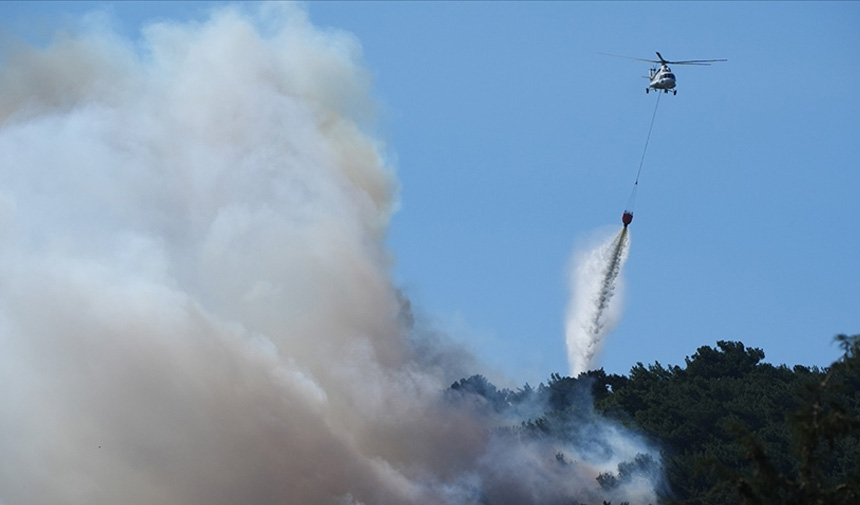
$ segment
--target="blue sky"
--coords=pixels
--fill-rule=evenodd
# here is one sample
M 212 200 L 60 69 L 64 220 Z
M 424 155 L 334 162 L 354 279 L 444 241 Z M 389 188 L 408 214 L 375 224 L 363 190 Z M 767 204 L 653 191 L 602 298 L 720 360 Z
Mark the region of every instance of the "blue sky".
M 733 339 L 765 350 L 768 362 L 825 366 L 840 355 L 831 338 L 838 333 L 860 333 L 860 241 L 855 217 L 860 185 L 860 99 L 856 88 L 860 78 L 860 4 L 853 2 L 528 2 L 372 2 L 319 2 L 305 5 L 314 24 L 352 33 L 360 41 L 381 107 L 379 129 L 394 160 L 401 187 L 401 208 L 391 225 L 389 245 L 396 258 L 395 279 L 422 312 L 479 355 L 491 377 L 506 375 L 513 385 L 546 380 L 551 372 L 567 372 L 563 324 L 568 295 L 566 270 L 572 250 L 597 233 L 617 230 L 641 156 L 656 97 L 644 93 L 648 64 L 601 56 L 599 51 L 651 59 L 658 50 L 668 59 L 728 58 L 712 67 L 675 67 L 679 95 L 662 97 L 640 180 L 630 255 L 623 274 L 626 288 L 622 320 L 606 341 L 601 364 L 608 372 L 625 373 L 637 362 L 679 364 L 700 346 Z M 106 6 L 123 34 L 134 39 L 147 19 L 203 19 L 211 3 L 57 3 L 0 4 L 3 29 L 39 40 L 66 22 L 63 17 Z

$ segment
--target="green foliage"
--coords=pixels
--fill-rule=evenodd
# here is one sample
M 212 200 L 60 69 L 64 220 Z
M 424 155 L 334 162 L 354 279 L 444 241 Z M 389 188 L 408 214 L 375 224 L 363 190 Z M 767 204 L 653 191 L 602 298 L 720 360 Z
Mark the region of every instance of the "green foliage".
M 841 335 L 836 338 L 844 348 L 843 358 L 833 364 L 820 379 L 806 384 L 802 391 L 803 402 L 790 416 L 797 464 L 787 472 L 774 465 L 774 455 L 757 438 L 749 437 L 742 440 L 751 469 L 750 475 L 733 475 L 743 504 L 753 505 L 775 503 L 813 505 L 846 505 L 860 503 L 860 389 L 860 334 L 852 337 Z
M 613 474 L 608 472 L 602 473 L 597 477 L 597 481 L 603 489 L 611 490 L 630 481 L 636 477 L 643 477 L 650 480 L 659 477 L 659 465 L 649 454 L 637 454 L 633 461 L 619 463 L 617 474 Z
M 526 409 L 533 403 L 537 394 L 533 388 L 527 384 L 516 391 L 505 389 L 499 390 L 482 375 L 474 375 L 466 379 L 462 379 L 452 384 L 449 390 L 449 395 L 460 399 L 467 398 L 480 400 L 485 408 L 498 412 L 516 411 L 521 408 Z
M 716 469 L 733 465 L 742 458 L 742 449 L 734 443 L 740 434 L 749 432 L 759 435 L 766 444 L 782 453 L 786 447 L 784 422 L 786 413 L 797 408 L 796 377 L 788 368 L 761 363 L 765 353 L 759 349 L 745 347 L 742 343 L 720 341 L 716 348 L 700 347 L 686 362 L 686 367 L 664 367 L 658 363 L 646 367 L 639 362 L 631 371 L 629 380 L 614 389 L 611 401 L 598 402 L 598 408 L 626 423 L 642 430 L 664 450 L 664 469 L 671 488 L 671 497 L 678 503 L 724 504 L 733 502 L 734 489 L 731 483 L 720 479 Z M 784 466 L 790 464 L 786 457 L 780 457 L 776 464 Z
M 736 342 L 719 341 L 716 348 L 703 346 L 685 360 L 684 367 L 637 363 L 627 376 L 610 375 L 601 370 L 590 371 L 574 378 L 553 374 L 547 384 L 516 391 L 498 390 L 479 375 L 455 384 L 451 389 L 480 395 L 496 412 L 541 408 L 520 427 L 525 436 L 545 437 L 582 444 L 582 427 L 603 415 L 644 434 L 654 445 L 662 449 L 662 474 L 668 485 L 661 502 L 688 505 L 839 504 L 860 504 L 860 335 L 837 337 L 845 356 L 826 369 L 776 366 L 764 362 L 764 351 Z M 658 475 L 658 464 L 648 455 L 639 455 L 632 461 L 619 464 L 617 472 L 598 475 L 597 482 L 608 491 L 636 476 Z

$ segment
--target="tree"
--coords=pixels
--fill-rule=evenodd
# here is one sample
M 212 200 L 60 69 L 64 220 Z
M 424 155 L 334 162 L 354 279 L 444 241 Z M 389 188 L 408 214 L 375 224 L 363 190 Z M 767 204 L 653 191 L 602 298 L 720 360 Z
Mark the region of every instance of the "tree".
M 851 336 L 839 335 L 837 338 L 844 350 L 843 356 L 829 368 L 821 380 L 808 384 L 802 391 L 803 402 L 790 418 L 798 464 L 791 472 L 781 472 L 773 462 L 773 456 L 756 437 L 748 437 L 743 441 L 751 468 L 749 476 L 736 475 L 734 478 L 742 503 L 749 505 L 780 503 L 788 505 L 835 505 L 860 503 L 860 431 L 860 340 L 860 335 Z
M 530 415 L 515 432 L 520 436 L 544 438 L 574 444 L 585 442 L 590 424 L 605 416 L 641 432 L 661 449 L 662 472 L 668 487 L 660 502 L 686 505 L 837 504 L 860 503 L 860 382 L 860 335 L 849 337 L 842 334 L 837 338 L 845 354 L 828 368 L 775 366 L 764 362 L 765 352 L 738 342 L 718 341 L 716 348 L 702 346 L 679 367 L 637 363 L 627 376 L 607 375 L 602 369 L 586 372 L 575 378 L 552 374 L 548 383 L 516 391 L 499 390 L 480 375 L 452 384 L 452 391 L 475 397 L 500 413 Z M 637 475 L 656 472 L 656 462 L 640 457 L 618 466 L 618 471 L 601 473 L 596 480 L 608 492 Z M 557 455 L 560 465 L 567 461 Z
M 617 381 L 611 395 L 596 404 L 604 414 L 642 431 L 663 450 L 664 471 L 671 491 L 665 498 L 675 503 L 685 504 L 720 505 L 739 502 L 734 483 L 719 473 L 717 469 L 736 468 L 744 460 L 745 450 L 737 442 L 739 438 L 752 433 L 773 456 L 771 463 L 780 471 L 788 471 L 795 465 L 790 453 L 791 433 L 787 425 L 787 415 L 800 406 L 795 392 L 798 387 L 819 377 L 820 371 L 801 368 L 796 372 L 784 366 L 777 367 L 763 362 L 764 353 L 761 349 L 749 348 L 738 342 L 719 341 L 716 348 L 703 346 L 685 360 L 685 367 L 673 366 L 666 367 L 658 363 L 647 366 L 640 363 L 633 367 L 627 380 Z

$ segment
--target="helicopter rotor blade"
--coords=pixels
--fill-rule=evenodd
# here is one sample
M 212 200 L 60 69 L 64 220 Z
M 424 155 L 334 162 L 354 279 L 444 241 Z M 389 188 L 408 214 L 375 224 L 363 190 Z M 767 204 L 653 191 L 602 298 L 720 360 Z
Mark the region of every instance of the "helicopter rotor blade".
M 717 62 L 723 62 L 728 60 L 726 59 L 708 59 L 686 60 L 675 61 L 665 60 L 659 52 L 655 52 L 660 60 L 647 59 L 631 57 L 602 52 L 598 52 L 598 54 L 621 58 L 637 61 L 641 61 L 655 64 L 668 65 L 691 65 L 708 66 L 712 63 Z
M 665 61 L 666 64 L 679 65 L 695 65 L 708 66 L 714 62 L 723 62 L 728 60 L 726 59 L 707 59 L 703 60 L 693 60 L 671 61 Z
M 598 54 L 627 59 L 636 61 L 640 61 L 657 64 L 660 64 L 661 62 L 657 60 L 645 59 L 625 56 L 608 53 L 598 52 Z

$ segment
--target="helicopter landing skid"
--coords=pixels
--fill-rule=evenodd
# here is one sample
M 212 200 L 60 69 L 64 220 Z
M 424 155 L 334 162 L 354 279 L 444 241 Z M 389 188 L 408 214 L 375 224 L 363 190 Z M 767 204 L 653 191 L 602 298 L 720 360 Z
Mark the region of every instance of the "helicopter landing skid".
M 663 93 L 669 93 L 670 91 L 669 89 L 662 89 Z M 650 93 L 650 90 L 653 88 L 648 87 L 650 88 L 646 88 L 646 94 Z M 677 95 L 677 90 L 671 90 L 672 94 L 675 95 Z M 655 92 L 659 92 L 659 90 L 655 88 Z

